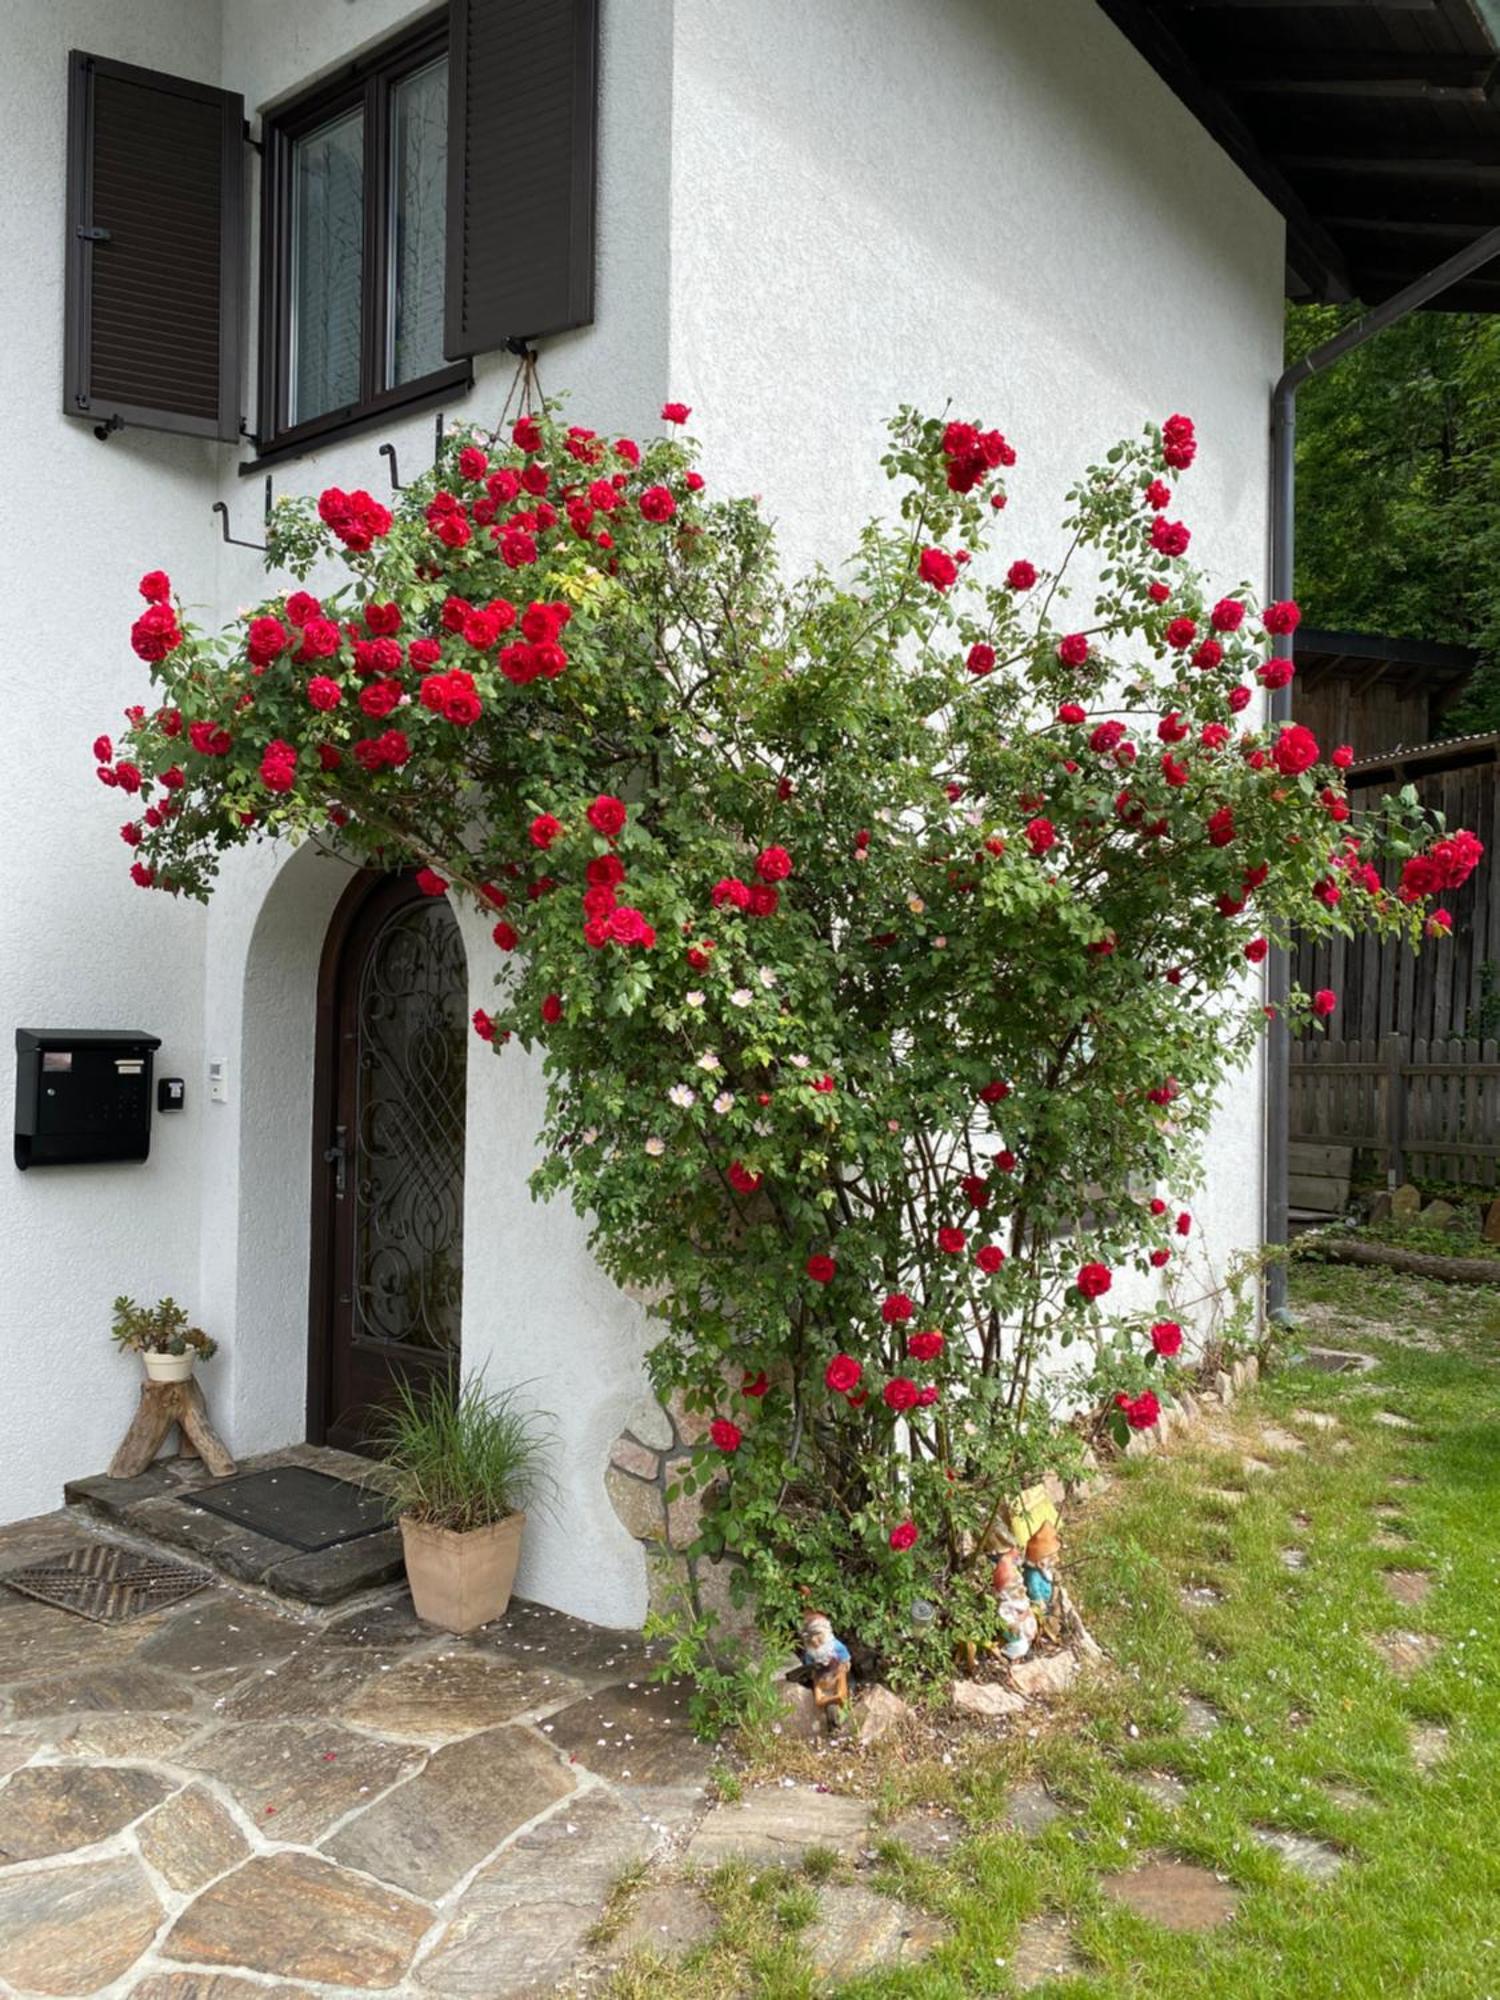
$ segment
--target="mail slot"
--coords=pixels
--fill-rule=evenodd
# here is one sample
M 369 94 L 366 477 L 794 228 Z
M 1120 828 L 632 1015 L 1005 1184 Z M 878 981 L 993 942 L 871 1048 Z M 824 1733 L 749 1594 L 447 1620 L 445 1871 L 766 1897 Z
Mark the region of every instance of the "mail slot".
M 149 1154 L 153 1061 L 161 1039 L 140 1031 L 16 1029 L 17 1075 L 14 1161 L 21 1170 L 35 1165 L 145 1160 Z

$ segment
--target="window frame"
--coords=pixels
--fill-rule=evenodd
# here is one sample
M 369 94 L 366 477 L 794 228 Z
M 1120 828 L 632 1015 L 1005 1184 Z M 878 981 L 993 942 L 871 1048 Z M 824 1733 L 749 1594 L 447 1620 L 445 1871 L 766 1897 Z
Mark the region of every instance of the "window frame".
M 261 258 L 258 336 L 257 459 L 243 470 L 306 449 L 473 384 L 472 361 L 464 358 L 404 384 L 381 386 L 391 349 L 389 271 L 391 188 L 390 114 L 393 87 L 440 56 L 452 58 L 446 10 L 378 46 L 373 52 L 266 115 L 263 121 L 260 229 Z M 356 109 L 363 111 L 364 204 L 361 297 L 360 391 L 356 400 L 294 425 L 286 422 L 291 387 L 293 150 L 297 141 L 341 114 Z

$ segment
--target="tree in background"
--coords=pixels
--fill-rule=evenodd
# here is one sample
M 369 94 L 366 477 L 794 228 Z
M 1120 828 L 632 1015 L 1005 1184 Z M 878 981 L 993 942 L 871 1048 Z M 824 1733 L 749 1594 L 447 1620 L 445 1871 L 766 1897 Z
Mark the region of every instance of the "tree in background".
M 1479 672 L 1445 719 L 1445 734 L 1500 730 L 1500 322 L 1481 316 L 1424 311 L 1392 327 L 1302 387 L 1298 401 L 1297 598 L 1310 625 L 1473 646 L 1480 654 Z M 1336 333 L 1360 307 L 1288 307 L 1286 357 L 1289 364 Z

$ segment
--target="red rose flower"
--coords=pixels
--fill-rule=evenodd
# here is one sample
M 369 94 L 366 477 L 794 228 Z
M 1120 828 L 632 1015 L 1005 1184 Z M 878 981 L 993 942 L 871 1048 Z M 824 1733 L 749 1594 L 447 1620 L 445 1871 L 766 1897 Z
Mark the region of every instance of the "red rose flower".
M 1078 1289 L 1086 1299 L 1095 1299 L 1108 1292 L 1112 1285 L 1112 1274 L 1108 1267 L 1100 1263 L 1086 1263 L 1078 1272 L 1076 1282 Z
M 1010 1085 L 1002 1079 L 992 1078 L 983 1085 L 978 1093 L 981 1101 L 987 1104 L 992 1105 L 1007 1098 L 1010 1093 Z
M 1123 1413 L 1130 1428 L 1137 1430 L 1147 1430 L 1158 1422 L 1160 1412 L 1159 1400 L 1152 1391 L 1146 1390 L 1134 1399 L 1119 1391 L 1114 1399 L 1116 1405 Z
M 727 1170 L 727 1177 L 732 1187 L 741 1194 L 752 1194 L 760 1189 L 764 1176 L 746 1167 L 740 1160 L 736 1159 L 731 1161 Z
M 1236 832 L 1232 809 L 1226 805 L 1215 811 L 1205 823 L 1210 845 L 1221 848 L 1233 842 Z
M 1157 514 L 1152 520 L 1150 532 L 1151 547 L 1159 553 L 1174 557 L 1184 555 L 1191 541 L 1190 532 L 1183 523 L 1167 521 L 1164 515 Z
M 1006 573 L 1006 584 L 1013 591 L 1025 591 L 1033 588 L 1037 580 L 1037 572 L 1031 561 L 1020 559 L 1011 564 Z
M 749 886 L 737 878 L 724 878 L 717 883 L 711 892 L 711 904 L 716 908 L 730 906 L 743 910 L 748 909 L 751 899 Z
M 540 1004 L 540 1016 L 543 1022 L 552 1025 L 560 1021 L 563 1014 L 563 1003 L 561 997 L 554 992 L 546 995 Z
M 1005 1261 L 1005 1252 L 996 1245 L 984 1245 L 975 1252 L 974 1261 L 977 1267 L 987 1275 L 993 1275 L 999 1271 Z
M 342 699 L 342 691 L 338 682 L 327 676 L 312 677 L 307 685 L 306 692 L 309 703 L 315 710 L 326 712 L 337 706 Z
M 1211 610 L 1210 623 L 1216 632 L 1233 632 L 1239 628 L 1245 615 L 1245 605 L 1240 601 L 1230 597 L 1218 601 Z
M 529 836 L 533 846 L 546 851 L 564 831 L 562 823 L 549 813 L 544 813 L 534 817 L 529 829 Z
M 1272 761 L 1283 776 L 1296 776 L 1318 763 L 1320 752 L 1316 737 L 1305 726 L 1293 723 L 1284 726 L 1272 749 Z
M 943 1350 L 945 1343 L 943 1334 L 935 1329 L 916 1333 L 909 1338 L 906 1350 L 909 1357 L 921 1361 L 934 1360 Z
M 1041 858 L 1055 845 L 1057 837 L 1055 829 L 1049 819 L 1038 818 L 1029 822 L 1025 830 L 1025 835 L 1032 854 L 1037 858 Z
M 814 1283 L 825 1284 L 831 1282 L 836 1274 L 837 1268 L 835 1259 L 831 1256 L 823 1253 L 816 1253 L 808 1257 L 805 1267 L 806 1274 Z
M 718 1449 L 726 1453 L 732 1453 L 738 1450 L 743 1440 L 743 1433 L 738 1425 L 726 1418 L 718 1418 L 709 1425 L 709 1435 L 712 1442 Z
M 1295 631 L 1300 621 L 1300 609 L 1294 601 L 1284 600 L 1267 605 L 1262 615 L 1262 624 L 1267 632 L 1276 635 L 1290 634 Z
M 1185 470 L 1193 463 L 1197 448 L 1192 419 L 1178 413 L 1169 417 L 1162 426 L 1162 455 L 1165 463 L 1174 469 Z
M 661 412 L 661 421 L 679 425 L 685 423 L 691 415 L 691 407 L 680 402 L 671 401 L 664 403 Z
M 961 1228 L 950 1226 L 939 1227 L 936 1236 L 937 1247 L 945 1254 L 954 1255 L 961 1254 L 966 1244 L 966 1232 Z
M 769 1375 L 762 1369 L 752 1376 L 747 1370 L 741 1384 L 741 1395 L 758 1400 L 763 1398 L 768 1392 L 770 1386 Z
M 882 1398 L 888 1408 L 896 1412 L 906 1411 L 916 1406 L 918 1398 L 918 1388 L 914 1381 L 904 1377 L 896 1377 L 887 1382 L 882 1391 Z
M 976 677 L 986 676 L 992 671 L 996 663 L 996 654 L 993 647 L 983 642 L 976 642 L 970 648 L 966 657 L 966 665 L 968 672 Z
M 586 818 L 595 830 L 609 838 L 615 837 L 626 823 L 627 809 L 623 801 L 613 795 L 600 795 L 586 809 Z
M 904 1323 L 913 1317 L 915 1309 L 913 1300 L 902 1291 L 886 1296 L 881 1307 L 881 1315 L 885 1323 L 893 1325 Z
M 1174 1356 L 1181 1350 L 1183 1338 L 1181 1326 L 1175 1322 L 1167 1320 L 1156 1323 L 1151 1327 L 1150 1336 L 1154 1351 L 1165 1359 Z
M 519 936 L 515 928 L 508 921 L 502 920 L 493 927 L 492 938 L 498 948 L 506 952 L 514 951 L 519 941 Z
M 909 1519 L 900 1523 L 889 1532 L 889 1545 L 893 1551 L 902 1552 L 910 1550 L 918 1540 L 918 1531 L 914 1523 Z
M 1191 644 L 1196 635 L 1197 627 L 1193 619 L 1184 616 L 1180 616 L 1171 620 L 1165 629 L 1164 635 L 1169 646 L 1176 650 L 1182 650 Z
M 786 849 L 779 846 L 768 846 L 757 856 L 755 868 L 762 881 L 769 884 L 785 880 L 792 873 L 792 860 Z
M 1244 948 L 1244 956 L 1251 964 L 1260 964 L 1265 960 L 1269 947 L 1268 940 L 1264 937 L 1256 937 L 1247 942 Z
M 140 596 L 149 603 L 162 603 L 169 599 L 171 594 L 171 584 L 168 575 L 160 569 L 145 573 L 139 580 L 138 589 Z
M 1312 1010 L 1315 1016 L 1326 1019 L 1335 1011 L 1337 1004 L 1337 997 L 1331 989 L 1324 988 L 1315 992 L 1312 999 Z
M 1089 639 L 1082 632 L 1065 635 L 1057 647 L 1057 657 L 1062 664 L 1072 667 L 1082 666 L 1089 657 Z
M 668 487 L 658 485 L 646 488 L 640 496 L 638 504 L 641 515 L 649 522 L 661 524 L 670 520 L 676 511 L 676 502 Z
M 446 879 L 429 867 L 424 867 L 416 872 L 414 879 L 417 887 L 424 895 L 436 898 L 446 895 L 449 885 Z
M 1075 703 L 1064 703 L 1057 710 L 1057 720 L 1065 724 L 1075 726 L 1083 723 L 1086 719 L 1086 712 L 1083 707 Z
M 948 553 L 938 547 L 928 547 L 921 552 L 918 568 L 920 577 L 940 592 L 945 592 L 956 580 L 958 573 L 958 565 Z
M 1350 767 L 1354 760 L 1354 753 L 1352 747 L 1348 745 L 1339 745 L 1330 754 L 1329 761 L 1334 768 L 1342 770 Z
M 1264 688 L 1274 690 L 1288 685 L 1295 676 L 1295 666 L 1293 660 L 1282 658 L 1273 658 L 1256 669 L 1256 678 Z
M 862 1375 L 862 1367 L 858 1360 L 847 1354 L 841 1353 L 834 1356 L 827 1366 L 824 1378 L 827 1387 L 837 1393 L 845 1394 L 857 1387 Z
M 1017 1164 L 1017 1156 L 1011 1149 L 1002 1148 L 993 1155 L 993 1162 L 997 1170 L 1003 1173 L 1008 1174 L 1014 1171 Z

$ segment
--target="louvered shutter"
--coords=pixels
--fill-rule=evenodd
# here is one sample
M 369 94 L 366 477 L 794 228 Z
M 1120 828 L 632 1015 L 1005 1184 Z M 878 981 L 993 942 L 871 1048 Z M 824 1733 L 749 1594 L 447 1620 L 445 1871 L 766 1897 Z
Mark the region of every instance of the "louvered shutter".
M 228 439 L 239 435 L 244 214 L 243 103 L 238 94 L 76 51 L 70 53 L 65 409 L 75 416 Z
M 450 49 L 445 354 L 453 360 L 588 323 L 593 316 L 598 0 L 450 0 Z

